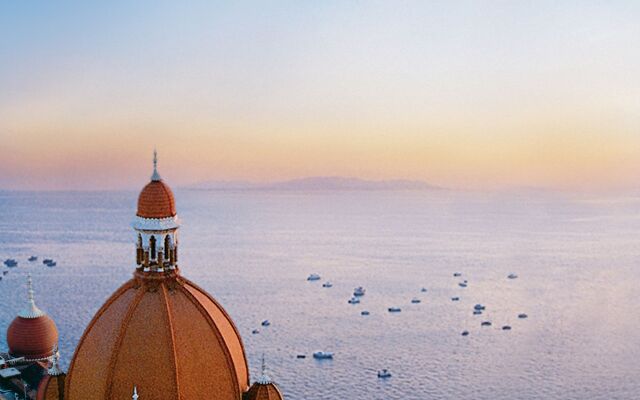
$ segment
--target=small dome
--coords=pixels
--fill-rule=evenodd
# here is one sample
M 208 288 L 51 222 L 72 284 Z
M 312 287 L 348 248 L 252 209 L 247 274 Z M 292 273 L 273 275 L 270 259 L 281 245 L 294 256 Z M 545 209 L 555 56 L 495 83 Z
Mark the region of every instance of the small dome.
M 28 296 L 28 300 L 26 306 L 11 323 L 7 331 L 7 342 L 10 354 L 15 357 L 23 357 L 28 360 L 39 360 L 51 357 L 54 353 L 54 348 L 57 348 L 58 340 L 58 332 L 54 321 L 35 305 L 34 293 L 32 285 L 31 274 L 28 274 L 27 280 Z
M 36 400 L 62 400 L 64 397 L 64 386 L 65 374 L 58 375 L 46 375 L 40 382 L 38 386 L 37 391 Z
M 247 393 L 246 392 L 245 400 L 283 400 L 284 397 L 275 383 L 271 382 L 268 383 L 256 382 L 251 387 Z
M 25 318 L 20 316 L 16 317 L 10 325 L 7 331 L 7 342 L 10 354 L 15 357 L 24 357 L 28 360 L 37 360 L 47 358 L 53 355 L 53 351 L 58 342 L 58 333 L 57 328 L 53 320 L 48 315 L 42 315 L 35 318 Z
M 168 185 L 160 180 L 153 180 L 144 187 L 139 196 L 138 201 L 137 216 L 145 218 L 168 218 L 176 215 L 176 211 L 174 195 Z

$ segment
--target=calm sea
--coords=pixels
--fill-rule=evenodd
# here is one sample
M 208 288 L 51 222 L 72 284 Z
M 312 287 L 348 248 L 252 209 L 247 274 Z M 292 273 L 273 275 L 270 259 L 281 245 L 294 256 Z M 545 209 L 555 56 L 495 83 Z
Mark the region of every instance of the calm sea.
M 636 399 L 640 394 L 640 198 L 605 198 L 581 196 L 489 195 L 449 192 L 343 192 L 175 191 L 181 221 L 180 252 L 182 273 L 206 289 L 224 305 L 242 333 L 254 379 L 259 375 L 261 354 L 265 355 L 270 376 L 279 383 L 288 399 L 511 399 Z M 54 318 L 60 330 L 62 355 L 66 366 L 85 327 L 103 302 L 134 271 L 134 234 L 129 225 L 135 212 L 136 193 L 26 193 L 0 192 L 0 259 L 15 257 L 21 263 L 0 281 L 0 328 L 3 332 L 25 301 L 25 272 L 32 271 L 38 305 Z M 25 261 L 30 254 L 57 259 L 55 269 Z M 355 286 L 364 286 L 367 292 L 358 306 L 347 303 Z M 309 357 L 316 349 L 335 352 L 335 360 L 317 361 Z M 394 376 L 386 380 L 377 379 L 377 369 L 388 368 Z M 487 306 L 483 316 L 472 315 L 476 302 Z M 309 273 L 320 273 L 322 281 L 306 282 Z M 401 307 L 401 313 L 387 313 L 390 306 Z M 258 326 L 266 318 L 273 324 L 265 328 Z M 321 288 L 326 279 L 335 285 L 331 288 Z M 509 273 L 518 273 L 519 279 L 506 279 Z M 492 327 L 481 327 L 481 321 L 492 321 Z M 528 319 L 518 319 L 518 313 L 527 313 Z M 296 359 L 296 354 L 307 354 L 307 359 Z M 468 288 L 457 285 L 466 278 Z M 411 305 L 414 296 L 423 302 Z M 4 333 L 0 345 L 6 348 Z

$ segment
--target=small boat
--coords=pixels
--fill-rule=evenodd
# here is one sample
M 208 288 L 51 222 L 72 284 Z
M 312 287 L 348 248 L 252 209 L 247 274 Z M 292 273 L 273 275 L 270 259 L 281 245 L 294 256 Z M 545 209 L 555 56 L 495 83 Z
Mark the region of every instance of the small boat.
M 303 354 L 299 354 L 295 357 L 298 359 L 305 359 L 306 357 L 307 356 Z
M 458 272 L 456 272 L 452 275 L 455 277 L 459 277 L 463 274 L 462 273 Z
M 57 262 L 53 261 L 51 262 L 46 264 L 47 267 L 55 267 L 57 264 Z
M 523 319 L 529 318 L 527 317 L 529 316 L 525 313 L 522 313 L 518 315 L 518 318 Z
M 389 370 L 385 369 L 383 369 L 377 372 L 377 374 L 378 378 L 387 379 L 385 378 L 390 378 L 392 375 Z
M 19 264 L 18 263 L 15 259 L 6 259 L 4 262 L 4 264 L 8 267 L 15 267 Z
M 334 285 L 330 282 L 326 282 L 324 283 L 323 283 L 322 287 L 326 288 L 330 288 Z
M 469 331 L 465 330 L 460 334 L 463 336 L 467 336 L 469 335 Z
M 502 327 L 502 330 L 510 330 L 512 329 L 511 326 L 507 325 L 506 325 Z
M 28 260 L 30 262 L 32 262 L 37 261 L 38 257 L 34 255 L 33 255 L 29 257 Z
M 352 304 L 358 304 L 360 303 L 360 299 L 356 297 L 353 297 L 347 301 L 349 302 L 347 303 Z
M 399 307 L 389 307 L 388 310 L 388 312 L 393 313 L 401 312 L 401 308 Z
M 259 329 L 254 329 L 253 331 L 252 329 L 252 334 L 258 334 L 260 332 Z
M 44 264 L 48 264 L 52 262 L 55 262 L 53 261 L 55 260 L 51 259 L 45 258 L 47 259 L 43 259 L 42 263 Z
M 458 301 L 461 299 L 458 297 L 453 297 L 452 296 L 451 301 Z
M 474 306 L 474 310 L 481 311 L 485 310 L 486 307 L 481 304 L 477 304 Z
M 3 271 L 3 276 L 8 274 L 9 271 Z
M 421 303 L 421 300 L 417 298 L 413 298 L 411 301 L 412 304 L 416 304 Z
M 466 282 L 460 282 L 459 285 L 460 287 L 465 288 L 468 286 Z
M 370 312 L 366 310 L 362 310 L 364 311 L 361 311 L 361 315 L 366 316 L 370 315 Z
M 360 287 L 355 288 L 353 294 L 355 296 L 364 296 L 365 294 L 365 289 L 363 287 L 359 286 Z
M 262 321 L 261 325 L 265 327 L 270 326 L 271 324 L 269 320 L 265 320 L 263 321 Z
M 508 275 L 507 278 L 510 279 L 517 279 L 518 277 L 518 275 L 514 273 L 512 273 Z
M 473 315 L 482 315 L 482 311 L 480 310 L 474 310 L 473 313 Z
M 493 324 L 489 321 L 483 321 L 481 324 L 481 326 L 490 326 Z
M 423 287 L 422 289 L 421 287 L 421 292 L 424 292 L 422 293 L 427 292 L 427 288 Z
M 313 273 L 308 276 L 307 281 L 316 281 L 321 279 L 320 275 Z
M 316 359 L 333 359 L 334 354 L 331 352 L 318 351 L 313 353 L 313 358 Z

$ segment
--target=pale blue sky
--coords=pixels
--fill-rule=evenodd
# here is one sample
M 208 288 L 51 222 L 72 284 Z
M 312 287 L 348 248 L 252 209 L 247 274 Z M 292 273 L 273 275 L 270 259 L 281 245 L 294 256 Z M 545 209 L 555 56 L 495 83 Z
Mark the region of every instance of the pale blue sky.
M 548 185 L 632 185 L 640 172 L 640 3 L 604 1 L 322 2 L 4 2 L 0 4 L 0 139 L 11 155 L 0 158 L 0 188 L 114 188 L 134 185 L 130 172 L 147 169 L 150 149 L 157 144 L 175 182 L 184 183 L 204 179 L 241 179 L 270 180 L 309 175 L 356 175 L 371 178 L 404 177 L 457 186 Z

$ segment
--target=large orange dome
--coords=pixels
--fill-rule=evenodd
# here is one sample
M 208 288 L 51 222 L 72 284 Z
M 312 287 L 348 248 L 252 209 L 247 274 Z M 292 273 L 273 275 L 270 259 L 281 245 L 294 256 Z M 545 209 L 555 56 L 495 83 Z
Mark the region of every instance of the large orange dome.
M 210 398 L 222 400 L 240 400 L 249 385 L 248 367 L 241 339 L 235 326 L 223 308 L 208 294 L 173 270 L 165 273 L 149 273 L 136 271 L 133 278 L 116 291 L 97 313 L 81 338 L 68 372 L 65 388 L 65 399 L 129 399 L 135 384 L 142 399 L 179 399 L 184 400 Z
M 34 318 L 26 318 L 20 315 L 14 319 L 7 330 L 7 342 L 10 354 L 15 357 L 24 357 L 28 360 L 38 360 L 47 358 L 53 355 L 54 349 L 58 342 L 58 332 L 54 321 L 44 313 Z
M 176 216 L 176 210 L 174 196 L 169 186 L 160 180 L 153 180 L 144 187 L 139 196 L 138 200 L 137 215 L 144 218 L 166 218 Z

